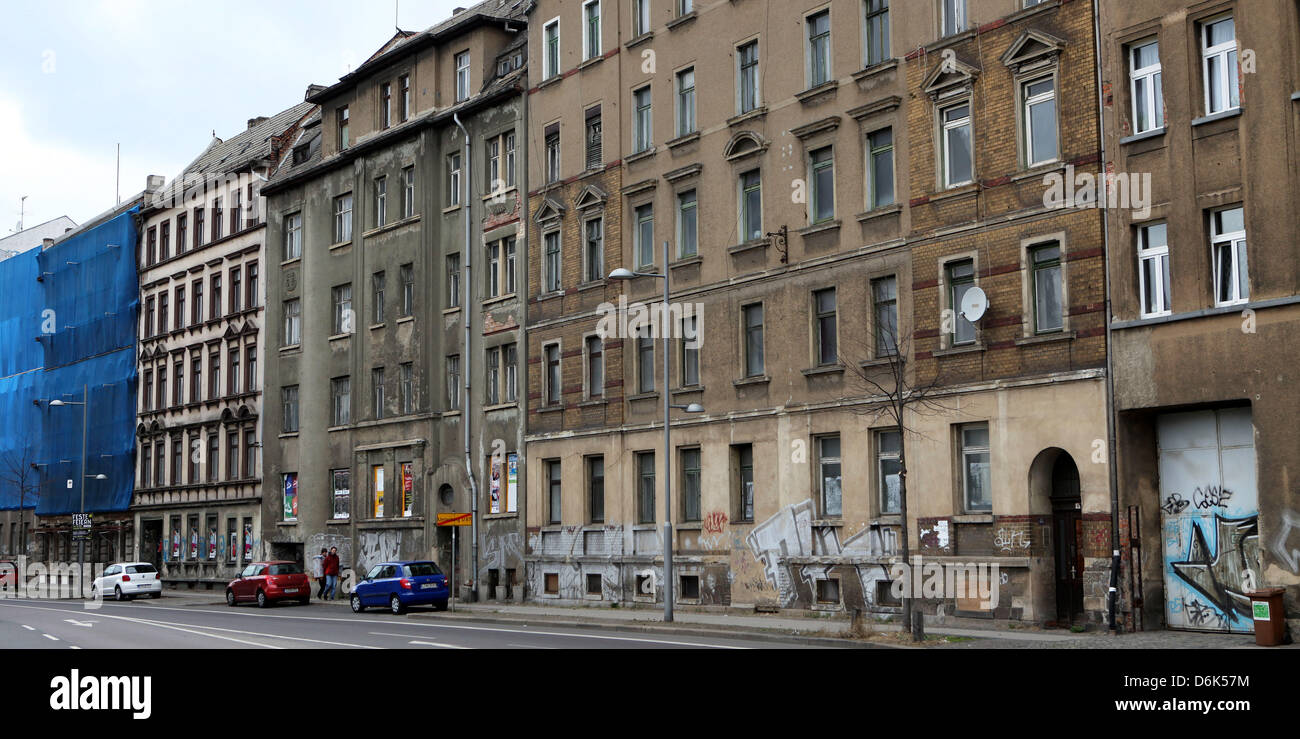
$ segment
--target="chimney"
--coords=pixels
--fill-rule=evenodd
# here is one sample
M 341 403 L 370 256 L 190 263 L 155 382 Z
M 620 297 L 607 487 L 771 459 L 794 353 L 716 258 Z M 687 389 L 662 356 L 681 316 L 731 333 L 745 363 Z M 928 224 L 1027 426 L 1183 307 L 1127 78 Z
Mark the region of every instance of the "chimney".
M 464 7 L 456 7 L 453 11 L 453 16 L 454 16 L 458 15 L 466 10 L 466 8 Z
M 311 97 L 327 89 L 325 85 L 311 84 L 307 87 L 304 100 L 310 100 Z
M 251 129 L 258 125 L 268 120 L 268 117 L 262 116 L 252 118 L 248 119 L 247 125 L 248 129 Z
M 147 182 L 145 192 L 152 193 L 159 191 L 164 187 L 166 179 L 165 176 L 155 175 L 149 175 L 147 178 Z

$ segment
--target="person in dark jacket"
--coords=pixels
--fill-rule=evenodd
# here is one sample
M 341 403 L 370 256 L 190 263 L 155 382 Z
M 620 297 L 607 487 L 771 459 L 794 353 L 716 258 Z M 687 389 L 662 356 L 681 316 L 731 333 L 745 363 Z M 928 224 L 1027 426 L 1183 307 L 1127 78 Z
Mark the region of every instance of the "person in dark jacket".
M 323 571 L 326 579 L 325 594 L 324 596 L 326 600 L 332 600 L 337 598 L 337 585 L 340 563 L 336 547 L 331 547 L 328 554 L 323 561 Z

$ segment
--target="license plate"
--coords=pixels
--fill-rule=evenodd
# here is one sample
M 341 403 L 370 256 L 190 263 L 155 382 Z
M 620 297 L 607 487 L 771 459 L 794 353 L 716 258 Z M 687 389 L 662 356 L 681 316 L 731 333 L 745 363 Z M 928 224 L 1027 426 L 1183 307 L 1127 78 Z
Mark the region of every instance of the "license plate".
M 289 594 L 294 594 L 298 592 L 298 588 L 287 588 L 286 587 L 285 592 Z
M 434 589 L 437 587 L 437 583 L 428 583 L 422 585 L 420 589 Z

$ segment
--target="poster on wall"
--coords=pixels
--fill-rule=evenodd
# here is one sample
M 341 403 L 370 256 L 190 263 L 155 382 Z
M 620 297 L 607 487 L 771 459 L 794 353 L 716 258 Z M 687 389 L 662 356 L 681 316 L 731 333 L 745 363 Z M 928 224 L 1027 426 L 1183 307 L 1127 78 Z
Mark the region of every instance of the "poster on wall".
M 490 514 L 501 514 L 501 488 L 502 466 L 498 458 L 493 455 L 490 466 L 491 470 L 490 475 Z
M 376 465 L 373 469 L 374 491 L 374 518 L 382 518 L 384 514 L 384 468 Z
M 171 559 L 174 561 L 180 559 L 181 539 L 181 535 L 179 530 L 174 529 L 172 535 Z
M 408 462 L 401 465 L 403 500 L 403 517 L 412 517 L 414 504 L 412 464 Z
M 208 560 L 215 560 L 217 556 L 218 541 L 217 536 L 217 531 L 215 527 L 209 529 L 208 546 Z
M 245 561 L 251 560 L 253 556 L 253 526 L 251 522 L 246 522 L 244 528 L 244 557 Z
M 517 512 L 518 492 L 518 454 L 510 454 L 507 458 L 507 485 L 506 506 L 507 512 L 513 513 Z
M 198 532 L 195 528 L 191 528 L 190 538 L 189 557 L 191 559 L 198 559 L 199 540 L 199 536 Z
M 298 481 L 296 472 L 284 475 L 284 497 L 283 516 L 284 520 L 296 520 L 298 513 Z

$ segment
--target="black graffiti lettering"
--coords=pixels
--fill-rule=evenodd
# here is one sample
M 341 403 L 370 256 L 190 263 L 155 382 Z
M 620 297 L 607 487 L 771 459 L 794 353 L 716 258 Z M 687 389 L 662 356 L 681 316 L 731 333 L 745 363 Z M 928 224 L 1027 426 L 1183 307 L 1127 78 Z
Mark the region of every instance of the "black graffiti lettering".
M 1185 611 L 1190 625 L 1199 626 L 1207 626 L 1217 628 L 1226 628 L 1227 624 L 1223 615 L 1209 605 L 1201 603 L 1194 598 L 1191 603 L 1185 604 Z
M 1181 513 L 1190 505 L 1190 502 L 1182 498 L 1180 494 L 1174 493 L 1167 497 L 1161 507 L 1167 514 L 1174 515 Z
M 1208 486 L 1204 488 L 1197 488 L 1193 494 L 1193 502 L 1197 508 L 1203 510 L 1216 507 L 1227 507 L 1229 499 L 1234 495 L 1230 490 L 1216 486 Z

